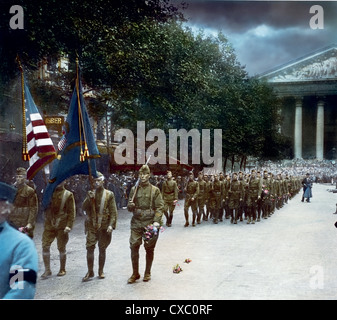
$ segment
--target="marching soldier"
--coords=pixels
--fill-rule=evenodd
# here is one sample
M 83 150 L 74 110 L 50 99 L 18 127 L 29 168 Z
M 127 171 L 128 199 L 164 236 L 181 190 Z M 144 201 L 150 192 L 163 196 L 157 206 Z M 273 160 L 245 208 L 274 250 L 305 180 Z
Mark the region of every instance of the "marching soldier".
M 262 207 L 262 215 L 263 219 L 267 219 L 269 215 L 270 200 L 271 190 L 271 183 L 269 175 L 267 170 L 264 170 L 263 174 L 262 183 L 262 191 L 261 195 Z
M 222 192 L 222 196 L 225 188 L 225 178 L 223 172 L 220 172 L 219 175 L 219 180 L 221 184 Z M 224 206 L 224 201 L 221 201 L 221 204 L 219 212 L 219 221 L 223 222 L 223 215 L 225 207 Z M 228 218 L 225 214 L 225 219 L 228 219 L 229 217 Z
M 173 212 L 175 208 L 176 204 L 178 200 L 178 187 L 176 181 L 173 179 L 171 171 L 167 171 L 167 179 L 163 182 L 162 187 L 162 196 L 164 203 L 164 213 L 166 217 L 166 226 L 171 227 L 173 216 Z
M 116 227 L 118 216 L 114 194 L 113 192 L 104 188 L 104 176 L 98 171 L 98 176 L 94 181 L 94 190 L 88 191 L 87 196 L 83 203 L 83 211 L 85 211 L 87 215 L 87 219 L 85 223 L 86 237 L 87 261 L 88 272 L 81 281 L 89 281 L 94 275 L 93 267 L 94 265 L 94 254 L 95 246 L 98 242 L 99 256 L 98 263 L 99 261 L 98 275 L 99 279 L 104 279 L 105 277 L 103 270 L 106 258 L 106 249 L 111 244 L 112 232 Z
M 242 183 L 243 187 L 243 191 L 242 200 L 240 203 L 238 211 L 238 214 L 240 221 L 243 221 L 243 213 L 245 213 L 245 219 L 246 221 L 248 217 L 247 208 L 247 179 L 245 175 L 244 176 L 242 171 L 239 171 L 238 180 Z
M 205 188 L 205 196 L 206 212 L 203 218 L 203 220 L 208 221 L 208 217 L 210 213 L 210 203 L 209 198 L 211 182 L 208 175 L 204 175 L 204 179 L 206 183 Z
M 133 283 L 140 278 L 139 269 L 139 249 L 142 243 L 144 228 L 150 225 L 158 229 L 157 235 L 155 235 L 148 241 L 144 241 L 144 247 L 146 251 L 146 266 L 143 281 L 146 282 L 151 279 L 151 269 L 153 261 L 155 248 L 159 233 L 159 229 L 162 224 L 162 217 L 164 208 L 164 204 L 160 190 L 149 182 L 150 172 L 148 165 L 143 165 L 139 171 L 139 185 L 132 188 L 129 197 L 128 210 L 134 214 L 131 220 L 131 230 L 130 241 L 131 257 L 133 273 L 128 280 L 129 285 Z
M 256 175 L 256 171 L 254 168 L 251 172 L 251 176 L 249 181 L 248 184 L 248 195 L 247 199 L 248 219 L 247 224 L 251 223 L 254 224 L 256 219 L 257 205 L 257 201 L 261 198 L 262 184 L 261 179 L 259 179 Z
M 183 226 L 188 227 L 189 225 L 189 215 L 188 211 L 190 206 L 192 210 L 193 219 L 192 222 L 192 226 L 195 226 L 195 220 L 197 216 L 197 206 L 198 204 L 197 199 L 199 192 L 199 185 L 197 181 L 194 181 L 194 175 L 192 171 L 191 171 L 189 175 L 189 179 L 185 188 L 185 195 L 186 193 L 184 208 L 185 221 L 185 225 Z
M 205 218 L 205 212 L 204 207 L 205 209 L 206 193 L 207 190 L 206 185 L 206 181 L 204 180 L 204 176 L 202 171 L 200 171 L 198 175 L 199 192 L 198 195 L 197 200 L 198 206 L 197 223 L 200 224 L 201 216 L 203 217 L 203 221 Z
M 231 214 L 231 212 L 228 205 L 228 193 L 230 186 L 231 182 L 231 178 L 229 174 L 226 174 L 225 179 L 223 182 L 222 190 L 223 196 L 223 205 L 225 212 L 225 217 L 229 217 Z
M 227 196 L 231 219 L 231 223 L 237 224 L 237 221 L 239 217 L 239 213 L 240 203 L 242 202 L 244 193 L 244 187 L 243 183 L 239 180 L 238 181 L 238 177 L 237 173 L 233 173 L 232 176 L 232 180 L 230 184 Z M 234 211 L 235 209 L 235 213 L 234 215 Z
M 18 229 L 22 227 L 24 231 L 29 237 L 33 238 L 38 209 L 38 199 L 36 193 L 33 188 L 30 187 L 26 184 L 27 172 L 25 168 L 19 167 L 16 171 L 16 183 L 17 193 L 13 205 L 15 206 L 10 214 L 9 213 L 8 220 L 11 225 Z
M 218 224 L 219 215 L 221 207 L 222 197 L 222 186 L 217 174 L 214 175 L 214 180 L 211 185 L 210 190 L 210 204 L 211 212 L 213 219 L 213 223 Z
M 66 263 L 66 245 L 69 239 L 69 233 L 73 226 L 74 220 L 76 215 L 75 202 L 73 193 L 64 188 L 65 182 L 62 182 L 56 187 L 52 197 L 51 202 L 45 213 L 45 218 L 44 229 L 42 237 L 42 248 L 43 260 L 45 268 L 45 272 L 41 276 L 42 279 L 47 279 L 52 273 L 50 267 L 50 247 L 55 238 L 57 239 L 57 246 L 59 251 L 60 265 L 60 269 L 57 276 L 64 276 L 66 273 L 65 267 Z

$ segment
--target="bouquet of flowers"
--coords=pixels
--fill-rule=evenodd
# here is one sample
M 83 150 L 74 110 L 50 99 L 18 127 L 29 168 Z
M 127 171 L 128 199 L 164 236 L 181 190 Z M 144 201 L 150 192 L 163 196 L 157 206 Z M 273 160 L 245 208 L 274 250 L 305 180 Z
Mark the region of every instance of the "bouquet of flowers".
M 267 196 L 269 193 L 269 189 L 268 191 L 267 187 L 268 186 L 262 185 L 262 191 L 265 196 Z
M 26 234 L 28 234 L 28 228 L 26 227 L 20 227 L 18 230 L 23 233 Z
M 179 265 L 178 263 L 177 265 L 173 267 L 173 273 L 179 273 L 183 271 L 183 270 Z
M 144 228 L 143 236 L 142 237 L 145 242 L 148 242 L 155 237 L 158 236 L 159 231 L 162 231 L 163 229 L 158 223 L 154 223 L 149 225 Z

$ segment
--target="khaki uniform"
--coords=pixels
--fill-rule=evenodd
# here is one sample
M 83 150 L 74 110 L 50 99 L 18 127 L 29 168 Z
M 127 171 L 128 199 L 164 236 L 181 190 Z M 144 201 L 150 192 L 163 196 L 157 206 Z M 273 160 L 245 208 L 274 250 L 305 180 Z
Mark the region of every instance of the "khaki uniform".
M 197 216 L 197 223 L 200 223 L 201 219 L 201 215 L 205 220 L 205 209 L 206 194 L 207 190 L 206 181 L 202 180 L 198 180 L 199 188 L 199 192 L 197 198 L 198 211 Z
M 185 221 L 185 226 L 189 226 L 189 216 L 188 211 L 190 206 L 192 210 L 193 218 L 192 224 L 194 227 L 195 223 L 195 220 L 197 216 L 197 207 L 198 203 L 197 199 L 199 192 L 199 185 L 197 181 L 188 181 L 187 183 L 186 190 L 186 194 L 184 206 L 184 212 L 186 223 Z
M 69 238 L 68 232 L 64 231 L 66 227 L 72 229 L 76 213 L 75 204 L 73 193 L 63 188 L 56 188 L 52 196 L 50 205 L 45 212 L 45 217 L 44 230 L 42 236 L 42 246 L 43 260 L 46 270 L 42 277 L 45 278 L 51 275 L 50 264 L 50 247 L 55 238 L 57 239 L 57 245 L 60 255 L 60 270 L 58 275 L 65 275 L 66 253 L 66 248 Z
M 28 224 L 31 224 L 32 229 L 28 230 L 28 236 L 33 237 L 36 220 L 38 209 L 38 199 L 34 189 L 25 184 L 18 188 L 16 197 L 13 204 L 14 208 L 8 217 L 8 221 L 16 228 L 24 227 Z
M 244 186 L 241 180 L 232 180 L 229 187 L 228 194 L 228 205 L 230 212 L 231 218 L 231 222 L 237 223 L 237 221 L 239 217 L 239 210 L 244 194 Z M 235 209 L 235 213 L 234 215 L 234 211 Z
M 178 188 L 177 183 L 173 179 L 169 179 L 169 180 L 164 181 L 162 185 L 162 196 L 164 203 L 164 213 L 166 217 L 166 224 L 170 227 L 172 222 L 173 216 L 173 212 L 175 208 L 175 204 L 174 201 L 179 199 L 178 198 Z
M 222 185 L 221 181 L 217 180 L 212 183 L 210 189 L 210 207 L 213 220 L 214 223 L 218 223 L 219 215 L 221 209 L 222 195 Z
M 43 251 L 49 250 L 50 247 L 55 238 L 57 238 L 57 246 L 59 251 L 65 253 L 66 247 L 68 240 L 68 234 L 64 232 L 65 227 L 72 229 L 76 213 L 75 204 L 73 193 L 69 191 L 64 188 L 60 190 L 56 189 L 53 194 L 50 206 L 46 209 L 45 216 L 44 229 L 42 237 L 42 245 Z
M 136 186 L 132 188 L 129 197 L 128 210 L 134 213 L 131 222 L 131 232 L 129 241 L 131 252 L 131 257 L 134 280 L 128 282 L 131 283 L 139 278 L 139 249 L 142 242 L 144 230 L 145 227 L 156 222 L 162 225 L 162 219 L 164 208 L 164 204 L 161 193 L 158 187 L 156 187 L 149 183 L 145 185 L 140 184 L 136 191 Z M 154 256 L 154 251 L 159 234 L 159 233 L 147 242 L 144 242 L 144 247 L 146 251 L 146 263 L 144 282 L 149 278 L 151 269 Z M 130 203 L 135 191 L 136 193 L 134 200 L 135 207 L 131 208 Z M 145 275 L 149 277 L 145 278 Z
M 262 205 L 262 217 L 265 219 L 267 219 L 269 215 L 270 211 L 271 192 L 272 190 L 271 186 L 271 182 L 269 178 L 264 176 L 262 180 L 262 191 L 261 195 Z
M 262 189 L 262 180 L 256 177 L 255 178 L 251 178 L 248 183 L 248 193 L 247 200 L 248 214 L 249 214 L 247 223 L 251 223 L 249 222 L 255 223 L 256 217 L 257 207 L 257 203 L 258 199 L 261 195 Z
M 102 187 L 96 189 L 94 198 L 92 198 L 88 195 L 84 201 L 82 206 L 87 215 L 87 218 L 85 223 L 86 237 L 87 260 L 88 272 L 82 281 L 86 281 L 93 276 L 94 254 L 95 245 L 98 243 L 99 253 L 99 258 L 98 260 L 99 264 L 98 273 L 100 278 L 104 278 L 103 270 L 106 257 L 106 248 L 111 244 L 112 232 L 107 231 L 108 227 L 110 227 L 114 230 L 116 227 L 118 216 L 114 193 L 113 192 Z
M 208 221 L 208 219 L 210 212 L 210 195 L 211 183 L 212 185 L 211 181 L 207 181 L 205 187 L 205 196 L 206 212 L 204 218 L 205 221 Z
M 87 196 L 82 205 L 83 209 L 87 214 L 86 227 L 87 238 L 86 241 L 86 249 L 90 248 L 94 249 L 97 242 L 98 242 L 98 247 L 105 250 L 109 245 L 111 241 L 111 233 L 107 233 L 107 229 L 110 225 L 114 230 L 116 227 L 118 215 L 115 200 L 114 193 L 104 188 L 100 188 L 96 190 L 96 191 L 94 200 Z

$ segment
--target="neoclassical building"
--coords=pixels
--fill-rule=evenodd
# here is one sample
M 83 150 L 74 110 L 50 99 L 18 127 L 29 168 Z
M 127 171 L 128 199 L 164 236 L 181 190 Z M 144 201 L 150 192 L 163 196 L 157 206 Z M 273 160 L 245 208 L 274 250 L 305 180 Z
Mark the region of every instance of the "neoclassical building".
M 337 45 L 332 45 L 317 51 L 261 74 L 259 78 L 265 80 L 274 87 L 276 93 L 281 97 L 282 105 L 280 112 L 283 120 L 281 128 L 281 132 L 292 139 L 293 143 L 293 148 L 292 152 L 294 158 L 313 159 L 337 159 L 337 49 Z

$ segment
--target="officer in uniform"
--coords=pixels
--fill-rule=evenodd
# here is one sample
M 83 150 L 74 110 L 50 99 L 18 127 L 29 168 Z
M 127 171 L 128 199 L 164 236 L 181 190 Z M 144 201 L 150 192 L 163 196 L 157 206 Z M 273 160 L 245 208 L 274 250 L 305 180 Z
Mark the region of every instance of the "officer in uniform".
M 35 295 L 37 274 L 38 270 L 38 256 L 33 240 L 12 227 L 6 221 L 10 213 L 13 209 L 13 203 L 17 190 L 13 187 L 7 184 L 0 182 L 0 271 L 0 299 L 33 299 Z
M 246 207 L 247 199 L 247 182 L 245 176 L 244 176 L 242 171 L 239 171 L 238 177 L 238 181 L 239 181 L 242 183 L 243 187 L 243 191 L 242 200 L 240 203 L 238 211 L 238 216 L 241 222 L 242 220 L 243 222 L 243 213 L 245 213 L 245 221 L 247 218 L 247 205 Z
M 220 209 L 221 211 L 222 193 L 222 185 L 217 174 L 214 175 L 214 180 L 211 185 L 210 190 L 210 204 L 211 212 L 213 219 L 213 223 L 218 224 Z
M 199 192 L 197 198 L 198 204 L 197 223 L 200 224 L 201 222 L 201 217 L 202 217 L 204 221 L 205 217 L 205 209 L 206 193 L 207 189 L 206 186 L 206 182 L 204 179 L 204 175 L 202 171 L 200 171 L 198 175 L 198 181 L 197 181 L 199 185 Z
M 139 249 L 142 243 L 144 228 L 151 225 L 159 229 L 162 224 L 162 217 L 164 209 L 164 204 L 160 190 L 149 182 L 150 176 L 150 170 L 148 165 L 143 165 L 139 171 L 139 185 L 134 186 L 131 190 L 129 197 L 128 210 L 134 214 L 131 220 L 131 227 L 130 241 L 131 257 L 133 273 L 128 280 L 129 285 L 133 283 L 140 278 L 139 269 Z M 157 233 L 157 236 L 153 236 L 149 241 L 144 241 L 144 247 L 146 251 L 146 266 L 143 281 L 146 282 L 151 279 L 151 269 L 154 257 L 154 251 L 159 233 Z
M 166 217 L 166 226 L 171 227 L 173 216 L 173 212 L 175 208 L 176 204 L 178 200 L 178 187 L 176 181 L 173 179 L 171 171 L 167 171 L 167 179 L 163 182 L 162 187 L 162 196 L 164 203 L 164 213 Z
M 197 216 L 197 206 L 198 204 L 197 199 L 199 192 L 199 186 L 198 182 L 194 180 L 194 175 L 192 171 L 191 171 L 189 175 L 189 179 L 186 186 L 185 190 L 185 194 L 186 194 L 184 206 L 185 224 L 184 226 L 187 227 L 189 226 L 189 215 L 188 210 L 189 212 L 189 207 L 191 207 L 193 216 L 192 225 L 193 226 L 195 226 L 195 220 Z
M 262 191 L 261 195 L 262 207 L 262 215 L 263 219 L 267 219 L 269 215 L 270 202 L 271 190 L 271 183 L 269 175 L 267 170 L 264 170 L 263 174 L 262 183 Z
M 228 205 L 230 212 L 231 219 L 231 223 L 237 224 L 237 221 L 239 217 L 239 211 L 240 205 L 243 199 L 244 191 L 244 186 L 242 182 L 243 181 L 238 180 L 238 174 L 234 172 L 232 175 L 232 180 L 229 187 L 226 198 L 228 199 Z M 235 213 L 234 215 L 234 211 L 235 209 Z
M 69 239 L 69 235 L 68 235 L 72 228 L 76 214 L 75 201 L 73 193 L 65 189 L 65 182 L 61 182 L 55 189 L 49 207 L 46 209 L 45 214 L 44 230 L 42 236 L 42 252 L 45 271 L 41 276 L 42 280 L 48 278 L 52 273 L 50 267 L 50 247 L 55 238 L 57 239 L 57 246 L 59 251 L 60 265 L 60 269 L 57 276 L 64 276 L 66 273 L 65 267 L 66 263 L 66 245 Z
M 27 233 L 29 237 L 33 238 L 38 209 L 38 199 L 34 189 L 30 187 L 26 184 L 27 172 L 25 168 L 19 167 L 16 171 L 16 184 L 17 192 L 16 197 L 14 201 L 14 208 L 8 217 L 9 223 L 14 227 L 18 229 L 22 227 L 24 228 L 25 233 Z
M 211 183 L 209 175 L 204 175 L 204 181 L 206 182 L 205 187 L 205 201 L 206 209 L 205 214 L 203 218 L 203 220 L 208 221 L 208 218 L 210 214 L 210 200 L 209 202 L 210 189 Z
M 256 175 L 256 171 L 254 168 L 251 172 L 251 176 L 249 181 L 248 184 L 248 192 L 247 201 L 248 217 L 247 224 L 251 223 L 254 224 L 256 219 L 257 205 L 258 200 L 261 198 L 262 186 L 262 181 Z
M 86 198 L 83 203 L 83 210 L 88 215 L 85 223 L 86 235 L 87 263 L 88 271 L 82 280 L 83 282 L 90 280 L 94 275 L 93 267 L 94 265 L 94 252 L 96 243 L 98 243 L 99 253 L 98 279 L 104 279 L 105 277 L 103 270 L 106 258 L 106 249 L 111 244 L 112 232 L 116 227 L 118 216 L 114 194 L 113 192 L 104 188 L 104 176 L 98 171 L 98 177 L 94 181 L 94 190 L 89 190 Z

